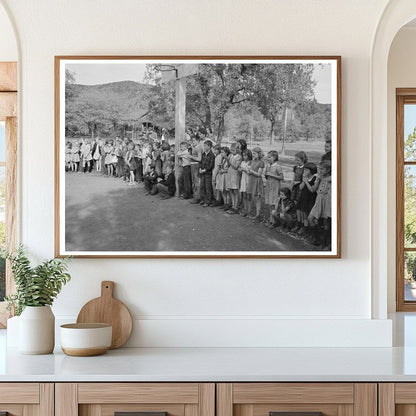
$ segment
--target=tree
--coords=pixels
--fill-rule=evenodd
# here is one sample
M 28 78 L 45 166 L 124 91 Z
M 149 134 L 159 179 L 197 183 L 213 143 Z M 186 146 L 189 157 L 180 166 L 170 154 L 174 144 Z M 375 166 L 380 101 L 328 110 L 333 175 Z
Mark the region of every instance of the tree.
M 257 104 L 262 114 L 270 123 L 270 143 L 274 143 L 275 126 L 281 116 L 283 129 L 282 140 L 282 151 L 284 152 L 285 139 L 286 133 L 285 124 L 287 109 L 294 108 L 296 104 L 313 99 L 313 88 L 316 82 L 312 79 L 313 69 L 313 65 L 297 64 L 281 64 L 277 65 L 263 64 L 258 64 L 256 72 L 254 94 Z
M 404 213 L 405 223 L 404 231 L 405 237 L 405 246 L 416 246 L 416 173 L 413 166 L 405 166 L 404 183 L 404 187 L 405 215 Z M 411 134 L 409 134 L 405 142 L 405 160 L 415 160 L 416 152 L 416 126 Z
M 231 107 L 242 103 L 251 99 L 251 94 L 248 84 L 249 65 L 237 64 L 200 64 L 198 74 L 187 77 L 186 120 L 187 126 L 202 126 L 216 135 L 217 141 L 221 141 L 225 131 L 225 116 Z M 149 65 L 146 69 L 145 76 L 146 81 L 156 86 L 148 97 L 149 101 L 148 115 L 154 120 L 163 119 L 165 122 L 170 119 L 174 120 L 175 102 L 174 82 L 162 83 L 153 65 Z
M 65 69 L 65 84 L 67 85 L 71 85 L 76 83 L 76 73 L 71 71 L 67 69 Z
M 173 126 L 175 119 L 175 87 L 174 82 L 162 82 L 161 73 L 156 70 L 156 65 L 147 64 L 143 81 L 153 86 L 144 97 L 148 101 L 147 110 L 140 116 L 149 118 L 154 125 L 165 125 L 169 124 Z
M 216 132 L 217 140 L 219 143 L 222 139 L 225 131 L 225 116 L 231 107 L 241 104 L 251 99 L 252 93 L 250 86 L 250 76 L 253 65 L 237 64 L 214 64 L 206 65 L 201 65 L 200 71 L 201 79 L 205 77 L 206 81 L 210 86 L 210 94 L 209 99 L 210 111 L 213 117 L 211 130 Z
M 308 140 L 311 138 L 323 138 L 327 132 L 331 130 L 331 106 L 328 104 L 320 104 L 314 99 L 299 103 L 295 108 L 296 114 L 296 118 L 299 119 L 300 125 L 299 134 L 303 136 Z
M 416 173 L 413 166 L 405 165 L 404 180 L 404 229 L 405 247 L 416 247 Z M 411 134 L 410 133 L 405 141 L 404 156 L 405 160 L 415 160 L 416 154 L 416 126 Z M 410 280 L 416 280 L 416 257 L 413 253 L 405 252 L 405 278 Z

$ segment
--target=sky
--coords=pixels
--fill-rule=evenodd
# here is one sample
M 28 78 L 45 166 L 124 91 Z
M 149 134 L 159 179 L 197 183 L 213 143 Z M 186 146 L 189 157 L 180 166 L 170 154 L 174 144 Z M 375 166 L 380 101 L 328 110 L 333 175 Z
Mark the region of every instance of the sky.
M 84 85 L 97 85 L 121 81 L 129 81 L 142 82 L 145 71 L 145 65 L 136 63 L 115 63 L 109 64 L 104 61 L 100 63 L 66 64 L 66 68 L 76 74 L 76 83 Z M 317 83 L 315 89 L 315 97 L 319 103 L 331 103 L 331 64 L 316 65 L 314 72 L 313 77 Z

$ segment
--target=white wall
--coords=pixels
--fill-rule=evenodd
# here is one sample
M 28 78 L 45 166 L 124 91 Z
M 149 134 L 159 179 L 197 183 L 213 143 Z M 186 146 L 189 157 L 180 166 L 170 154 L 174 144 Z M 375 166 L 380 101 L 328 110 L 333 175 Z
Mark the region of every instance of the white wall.
M 4 8 L 0 6 L 0 61 L 17 61 L 18 59 L 17 45 L 11 22 Z
M 343 59 L 342 168 L 342 260 L 309 259 L 237 260 L 73 259 L 71 269 L 73 278 L 55 304 L 55 312 L 59 318 L 71 320 L 87 300 L 98 295 L 100 280 L 109 279 L 117 282 L 117 296 L 127 304 L 138 321 L 132 345 L 387 345 L 391 343 L 390 324 L 386 319 L 386 299 L 379 299 L 379 320 L 372 320 L 371 267 L 371 226 L 370 71 L 370 53 L 376 26 L 388 0 L 300 0 L 293 2 L 282 0 L 163 0 L 124 0 L 116 2 L 109 0 L 0 0 L 9 7 L 21 40 L 21 162 L 22 240 L 37 256 L 53 257 L 54 219 L 54 129 L 53 55 L 103 55 L 202 54 L 341 55 Z
M 396 246 L 394 237 L 396 230 L 395 224 L 396 220 L 395 213 L 396 184 L 395 180 L 396 156 L 396 88 L 416 87 L 416 26 L 411 27 L 403 27 L 396 35 L 391 46 L 390 51 L 388 65 L 388 152 L 388 201 L 389 223 L 388 235 L 390 235 L 388 249 L 389 253 L 388 274 L 389 277 L 388 282 L 389 287 L 388 306 L 389 312 L 394 312 L 396 307 L 395 298 L 396 293 L 395 280 L 396 267 L 395 254 Z

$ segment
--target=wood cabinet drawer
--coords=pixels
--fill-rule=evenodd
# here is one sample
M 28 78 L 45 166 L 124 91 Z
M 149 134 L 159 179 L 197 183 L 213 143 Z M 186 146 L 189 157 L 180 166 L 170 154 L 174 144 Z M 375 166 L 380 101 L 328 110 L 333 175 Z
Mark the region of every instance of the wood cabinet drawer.
M 416 383 L 379 383 L 379 416 L 416 416 Z
M 168 416 L 215 416 L 215 383 L 57 383 L 55 387 L 55 416 L 113 416 L 117 412 L 145 412 L 143 416 L 148 412 L 155 413 L 164 413 Z
M 321 412 L 323 416 L 377 416 L 377 383 L 219 383 L 217 387 L 217 416 L 268 416 L 276 412 L 291 414 L 295 416 L 308 413 L 312 415 Z
M 8 416 L 41 416 L 54 416 L 54 386 L 50 383 L 0 383 L 0 414 L 3 412 L 7 412 Z

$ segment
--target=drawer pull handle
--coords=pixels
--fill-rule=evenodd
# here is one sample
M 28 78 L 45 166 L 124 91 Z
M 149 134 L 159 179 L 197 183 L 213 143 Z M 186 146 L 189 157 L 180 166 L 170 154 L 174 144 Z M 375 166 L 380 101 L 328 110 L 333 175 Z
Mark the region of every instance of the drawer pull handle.
M 136 412 L 116 412 L 115 411 L 114 416 L 167 416 L 168 413 L 166 412 L 160 412 L 142 411 L 138 411 Z
M 269 416 L 323 416 L 322 412 L 302 412 L 296 411 L 290 412 L 269 412 Z

